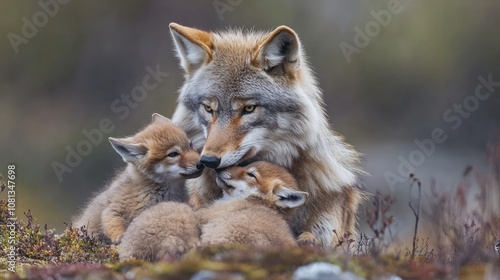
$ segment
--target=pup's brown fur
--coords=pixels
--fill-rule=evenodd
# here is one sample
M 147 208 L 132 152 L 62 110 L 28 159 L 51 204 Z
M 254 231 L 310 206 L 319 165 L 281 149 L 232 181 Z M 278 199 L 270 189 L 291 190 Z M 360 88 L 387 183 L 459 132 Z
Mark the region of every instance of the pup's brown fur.
M 118 174 L 104 190 L 92 199 L 80 216 L 75 219 L 73 225 L 77 227 L 86 226 L 89 233 L 94 234 L 104 233 L 114 243 L 118 243 L 130 222 L 142 211 L 162 201 L 175 201 L 184 202 L 188 199 L 184 185 L 186 179 L 199 176 L 202 172 L 195 167 L 199 160 L 199 155 L 191 146 L 186 134 L 168 119 L 158 114 L 154 114 L 152 123 L 134 136 L 120 139 L 109 138 L 113 147 L 122 157 L 127 164 L 126 168 Z
M 142 259 L 152 261 L 158 261 L 170 257 L 177 257 L 182 255 L 191 250 L 196 248 L 199 242 L 200 231 L 193 211 L 191 207 L 184 203 L 168 202 L 163 202 L 144 211 L 133 220 L 124 234 L 118 250 L 121 261 L 129 259 Z
M 202 225 L 201 246 L 217 246 L 237 244 L 260 248 L 297 246 L 296 242 L 288 225 L 281 215 L 276 211 L 255 201 L 239 199 L 222 203 L 216 203 L 208 208 L 200 209 L 198 213 L 199 220 Z
M 201 246 L 217 246 L 231 244 L 241 244 L 253 247 L 267 248 L 271 246 L 293 246 L 297 245 L 286 219 L 290 219 L 293 215 L 293 209 L 303 204 L 308 196 L 305 192 L 298 191 L 295 180 L 286 170 L 276 165 L 266 162 L 256 162 L 244 167 L 233 166 L 219 172 L 217 176 L 217 182 L 224 191 L 224 197 L 216 202 L 211 206 L 197 211 L 197 215 L 202 229 L 201 240 Z

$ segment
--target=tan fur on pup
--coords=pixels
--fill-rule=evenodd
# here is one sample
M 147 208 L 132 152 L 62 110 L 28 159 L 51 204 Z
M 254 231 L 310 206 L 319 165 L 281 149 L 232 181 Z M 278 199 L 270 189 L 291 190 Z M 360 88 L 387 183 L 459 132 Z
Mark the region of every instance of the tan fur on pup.
M 120 260 L 135 259 L 142 259 L 152 261 L 157 261 L 165 258 L 180 256 L 191 250 L 196 248 L 198 243 L 200 234 L 198 224 L 191 207 L 186 204 L 173 202 L 163 202 L 144 211 L 133 220 L 124 234 L 119 249 L 119 254 Z

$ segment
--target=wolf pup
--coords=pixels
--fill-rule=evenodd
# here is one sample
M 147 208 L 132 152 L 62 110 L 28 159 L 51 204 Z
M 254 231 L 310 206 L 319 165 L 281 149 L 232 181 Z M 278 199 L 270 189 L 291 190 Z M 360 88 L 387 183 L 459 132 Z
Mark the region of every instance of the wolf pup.
M 296 241 L 286 220 L 291 218 L 295 208 L 303 205 L 309 195 L 305 192 L 298 191 L 294 178 L 284 169 L 274 164 L 266 162 L 254 162 L 244 167 L 234 166 L 219 172 L 216 179 L 217 183 L 224 191 L 223 197 L 209 207 L 198 210 L 197 214 L 201 228 L 201 246 L 218 246 L 230 244 L 239 244 L 253 247 L 266 248 L 273 246 L 297 246 Z
M 200 176 L 202 171 L 196 166 L 200 158 L 199 154 L 193 149 L 184 131 L 174 125 L 169 119 L 157 114 L 153 114 L 151 123 L 134 136 L 120 139 L 108 138 L 113 147 L 127 164 L 127 167 L 118 174 L 105 189 L 92 199 L 80 216 L 74 221 L 73 225 L 79 228 L 86 225 L 88 233 L 95 234 L 104 233 L 114 243 L 118 243 L 125 230 L 133 218 L 145 209 L 163 201 L 171 201 L 186 202 L 188 198 L 185 188 L 185 179 L 194 178 Z
M 320 245 L 331 246 L 334 241 L 334 228 L 340 237 L 347 231 L 355 234 L 356 215 L 360 204 L 366 195 L 358 187 L 358 176 L 363 173 L 359 166 L 360 155 L 337 134 L 330 129 L 323 105 L 322 94 L 304 56 L 304 52 L 296 32 L 283 25 L 270 32 L 261 32 L 234 30 L 212 33 L 171 23 L 170 28 L 180 62 L 185 72 L 185 82 L 180 90 L 179 103 L 173 116 L 172 121 L 186 131 L 194 146 L 202 154 L 201 161 L 207 168 L 201 177 L 187 183 L 191 203 L 195 208 L 206 207 L 223 194 L 215 182 L 215 169 L 262 160 L 272 162 L 291 171 L 296 179 L 301 190 L 311 194 L 304 206 L 299 208 L 290 225 L 296 235 L 309 231 L 319 239 Z

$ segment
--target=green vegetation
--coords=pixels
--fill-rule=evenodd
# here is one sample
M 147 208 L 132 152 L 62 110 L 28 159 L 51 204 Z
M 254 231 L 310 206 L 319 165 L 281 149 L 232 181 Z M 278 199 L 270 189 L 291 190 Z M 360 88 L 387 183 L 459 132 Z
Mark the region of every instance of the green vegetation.
M 25 269 L 30 269 L 48 265 L 71 263 L 112 263 L 118 260 L 116 249 L 105 243 L 103 239 L 88 236 L 85 229 L 75 229 L 70 226 L 60 235 L 56 234 L 54 230 L 44 226 L 40 226 L 30 212 L 24 213 L 26 219 L 13 222 L 8 222 L 9 214 L 6 201 L 0 199 L 0 236 L 3 236 L 0 240 L 0 269 L 7 270 L 10 250 L 11 246 L 15 247 L 17 256 L 16 263 L 16 268 L 17 272 L 25 273 Z M 14 241 L 6 237 L 11 236 L 11 231 L 15 233 Z

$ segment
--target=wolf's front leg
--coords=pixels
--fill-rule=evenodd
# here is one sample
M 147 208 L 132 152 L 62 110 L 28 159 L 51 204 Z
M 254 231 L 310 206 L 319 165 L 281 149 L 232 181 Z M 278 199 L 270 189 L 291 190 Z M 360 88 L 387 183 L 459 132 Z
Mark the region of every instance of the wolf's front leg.
M 109 205 L 102 213 L 101 218 L 102 226 L 104 234 L 110 238 L 113 244 L 118 244 L 120 241 L 126 228 L 125 221 L 121 215 Z
M 222 189 L 217 186 L 215 178 L 216 174 L 215 170 L 207 168 L 206 167 L 203 173 L 199 178 L 188 180 L 186 185 L 188 190 L 189 196 L 189 204 L 195 209 L 205 208 L 213 203 L 218 198 L 222 197 Z

